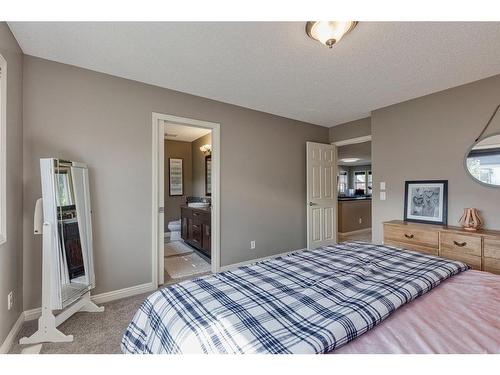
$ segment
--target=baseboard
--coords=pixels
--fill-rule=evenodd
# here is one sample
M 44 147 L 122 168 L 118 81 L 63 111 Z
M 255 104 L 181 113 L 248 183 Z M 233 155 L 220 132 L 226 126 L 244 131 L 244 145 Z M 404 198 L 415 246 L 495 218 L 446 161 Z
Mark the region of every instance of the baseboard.
M 367 233 L 371 231 L 373 229 L 370 227 L 368 228 L 366 228 L 358 230 L 347 232 L 338 232 L 338 235 L 343 236 L 352 235 L 356 234 Z
M 105 303 L 108 302 L 149 292 L 157 289 L 157 286 L 155 286 L 150 282 L 148 283 L 142 284 L 135 286 L 114 291 L 102 293 L 97 295 L 91 296 L 91 300 L 97 304 Z
M 150 292 L 158 288 L 151 283 L 146 283 L 135 286 L 118 290 L 103 293 L 95 295 L 91 295 L 91 300 L 97 304 L 100 304 L 136 295 L 145 293 Z M 38 319 L 41 315 L 41 308 L 37 308 L 33 309 L 24 311 L 24 321 L 28 321 Z
M 24 314 L 22 311 L 14 324 L 6 338 L 0 347 L 0 354 L 7 354 L 10 350 L 14 342 L 14 341 L 22 327 L 24 320 Z
M 289 254 L 305 249 L 296 249 L 298 250 L 294 250 L 281 253 L 265 257 L 250 260 L 232 264 L 220 267 L 220 272 L 226 271 L 232 269 L 256 263 L 262 261 L 272 259 L 279 257 L 289 255 Z

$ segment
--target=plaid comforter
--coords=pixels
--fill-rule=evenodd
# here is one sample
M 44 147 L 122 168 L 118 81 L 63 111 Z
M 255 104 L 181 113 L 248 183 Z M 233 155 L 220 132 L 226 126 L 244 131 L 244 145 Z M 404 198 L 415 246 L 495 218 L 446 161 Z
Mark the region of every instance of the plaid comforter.
M 350 242 L 311 250 L 302 250 L 289 255 L 224 272 L 187 281 L 158 290 L 144 301 L 123 336 L 121 348 L 124 353 L 325 353 L 340 347 L 371 329 L 386 318 L 399 307 L 426 293 L 442 281 L 469 268 L 463 263 L 395 248 L 359 242 Z

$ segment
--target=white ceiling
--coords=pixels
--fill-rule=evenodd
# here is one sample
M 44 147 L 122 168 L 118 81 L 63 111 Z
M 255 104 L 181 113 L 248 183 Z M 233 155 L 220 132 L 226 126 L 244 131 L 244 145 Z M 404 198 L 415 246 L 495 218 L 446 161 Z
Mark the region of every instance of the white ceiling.
M 165 122 L 165 139 L 178 141 L 191 142 L 211 132 L 210 129 L 194 127 L 172 123 Z
M 362 22 L 336 46 L 331 50 L 308 38 L 304 32 L 305 23 L 289 22 L 224 22 L 102 23 L 10 22 L 9 25 L 25 54 L 69 64 L 287 117 L 326 126 L 330 126 L 368 116 L 372 110 L 500 73 L 500 23 L 440 22 Z
M 364 165 L 371 164 L 371 141 L 361 143 L 351 144 L 338 147 L 338 165 L 349 166 L 360 165 Z M 340 160 L 345 158 L 356 158 L 361 159 L 355 162 L 344 162 Z

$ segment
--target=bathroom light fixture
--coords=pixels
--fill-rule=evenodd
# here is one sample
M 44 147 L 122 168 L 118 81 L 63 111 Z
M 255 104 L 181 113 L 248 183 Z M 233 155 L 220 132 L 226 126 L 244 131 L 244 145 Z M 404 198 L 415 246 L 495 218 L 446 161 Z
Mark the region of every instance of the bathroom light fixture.
M 358 158 L 344 158 L 339 160 L 341 162 L 349 163 L 353 163 L 358 161 L 362 159 Z
M 212 147 L 210 144 L 205 144 L 200 147 L 200 151 L 201 151 L 206 154 L 211 153 Z
M 306 32 L 309 37 L 331 48 L 334 44 L 339 42 L 343 36 L 352 30 L 357 25 L 357 21 L 310 21 L 306 23 Z

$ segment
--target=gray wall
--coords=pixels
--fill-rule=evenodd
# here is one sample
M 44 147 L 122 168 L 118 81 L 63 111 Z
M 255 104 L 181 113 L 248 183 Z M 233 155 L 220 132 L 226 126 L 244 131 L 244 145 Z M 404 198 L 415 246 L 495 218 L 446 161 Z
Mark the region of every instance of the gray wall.
M 433 179 L 449 179 L 449 188 L 448 224 L 457 226 L 464 207 L 475 207 L 480 210 L 488 229 L 500 229 L 500 189 L 485 187 L 473 181 L 467 174 L 463 166 L 465 153 L 484 126 L 495 108 L 499 104 L 500 92 L 500 75 L 381 109 L 372 112 L 372 154 L 374 181 L 373 220 L 373 240 L 377 243 L 382 242 L 382 221 L 403 218 L 404 180 Z M 387 183 L 387 201 L 378 200 L 380 180 Z M 487 133 L 500 132 L 500 117 L 496 117 Z
M 7 242 L 0 246 L 0 345 L 3 343 L 10 330 L 22 311 L 22 300 L 23 296 L 22 281 L 22 155 L 22 71 L 23 57 L 22 52 L 5 22 L 0 22 L 0 53 L 7 62 L 7 120 L 6 139 L 7 153 L 6 176 L 6 194 Z M 14 295 L 14 304 L 11 310 L 7 310 L 7 295 L 11 290 Z
M 24 174 L 25 178 L 24 201 L 24 308 L 29 309 L 40 306 L 41 265 L 40 260 L 40 240 L 32 235 L 33 205 L 40 192 L 39 158 L 52 156 L 88 162 L 91 183 L 96 281 L 95 294 L 151 282 L 151 112 L 157 112 L 221 123 L 221 264 L 225 265 L 306 247 L 306 206 L 305 141 L 328 142 L 329 129 L 206 99 L 37 58 L 24 56 Z M 256 249 L 249 250 L 250 240 L 256 240 Z
M 208 135 L 203 136 L 192 142 L 192 146 L 193 164 L 192 166 L 193 170 L 192 177 L 193 175 L 193 190 L 192 195 L 198 197 L 205 197 L 205 155 L 200 149 L 201 146 L 207 144 L 212 144 L 211 138 L 211 134 L 206 134 Z
M 349 122 L 334 126 L 330 128 L 329 135 L 330 142 L 335 142 L 348 139 L 371 135 L 371 117 L 365 118 Z
M 186 196 L 192 195 L 192 142 L 188 142 L 165 140 L 165 154 L 164 165 L 165 169 L 164 174 L 164 196 L 165 210 L 164 227 L 166 232 L 168 229 L 168 223 L 171 221 L 180 219 L 181 212 L 180 207 L 186 200 Z M 169 158 L 183 158 L 183 182 L 184 196 L 170 196 L 169 191 Z

